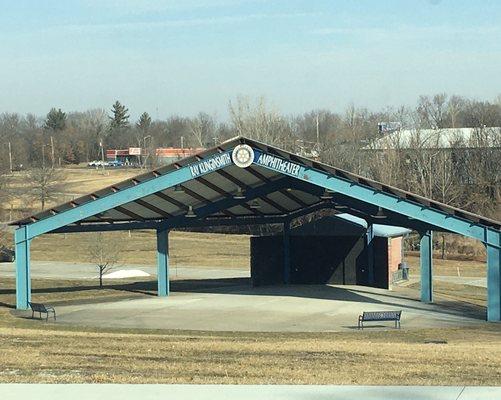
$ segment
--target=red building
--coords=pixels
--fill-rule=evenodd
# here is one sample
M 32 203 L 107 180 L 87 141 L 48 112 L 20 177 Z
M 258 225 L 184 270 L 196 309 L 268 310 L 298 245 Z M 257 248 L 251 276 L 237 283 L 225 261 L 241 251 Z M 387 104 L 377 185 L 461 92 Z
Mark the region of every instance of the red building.
M 149 149 L 133 148 L 127 149 L 110 149 L 106 150 L 106 159 L 109 161 L 121 161 L 128 165 L 140 163 L 144 158 L 149 156 Z M 169 147 L 165 148 L 159 148 L 155 149 L 155 157 L 160 164 L 167 164 L 198 153 L 206 149 L 203 148 L 180 148 Z

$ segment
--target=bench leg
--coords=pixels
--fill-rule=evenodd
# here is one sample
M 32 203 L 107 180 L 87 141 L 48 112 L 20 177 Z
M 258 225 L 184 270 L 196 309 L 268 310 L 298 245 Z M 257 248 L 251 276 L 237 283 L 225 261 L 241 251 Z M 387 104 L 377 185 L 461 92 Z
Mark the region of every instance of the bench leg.
M 54 321 L 56 321 L 56 314 L 55 310 L 53 311 L 54 315 Z
M 32 317 L 30 318 L 34 319 L 34 312 L 32 309 Z

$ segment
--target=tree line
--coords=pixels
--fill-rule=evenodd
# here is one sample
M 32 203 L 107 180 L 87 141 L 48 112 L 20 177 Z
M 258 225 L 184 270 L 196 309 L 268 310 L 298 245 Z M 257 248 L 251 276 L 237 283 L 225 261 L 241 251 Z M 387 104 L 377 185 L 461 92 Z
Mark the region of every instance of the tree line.
M 228 119 L 224 121 L 203 111 L 192 117 L 172 115 L 164 119 L 153 119 L 147 111 L 142 112 L 137 120 L 132 120 L 127 106 L 117 100 L 108 110 L 94 109 L 83 112 L 70 112 L 54 107 L 43 117 L 13 113 L 0 113 L 0 138 L 3 144 L 0 150 L 0 175 L 19 169 L 31 170 L 33 182 L 42 182 L 59 167 L 100 159 L 102 148 L 116 149 L 138 147 L 149 149 L 163 147 L 210 147 L 237 135 L 247 136 L 301 154 L 317 158 L 321 161 L 452 205 L 497 218 L 500 214 L 501 135 L 495 130 L 493 140 L 498 145 L 465 151 L 432 151 L 417 142 L 412 150 L 396 147 L 391 150 L 366 151 L 380 135 L 377 125 L 382 122 L 394 123 L 401 127 L 415 129 L 471 128 L 501 127 L 501 96 L 492 102 L 442 94 L 419 96 L 415 106 L 388 107 L 377 111 L 351 105 L 342 111 L 314 110 L 298 115 L 283 115 L 261 99 L 251 100 L 240 96 L 228 104 Z M 157 161 L 153 156 L 150 160 L 154 167 Z M 49 180 L 57 181 L 53 175 Z

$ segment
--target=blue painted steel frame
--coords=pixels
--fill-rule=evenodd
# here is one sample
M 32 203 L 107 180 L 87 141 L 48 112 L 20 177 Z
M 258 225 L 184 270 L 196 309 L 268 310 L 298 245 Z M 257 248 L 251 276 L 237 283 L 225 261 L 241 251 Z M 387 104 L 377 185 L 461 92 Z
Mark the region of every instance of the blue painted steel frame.
M 368 285 L 373 285 L 375 281 L 374 270 L 374 242 L 373 244 L 374 235 L 373 224 L 368 224 L 366 235 L 366 245 L 367 253 L 368 273 L 367 277 Z
M 497 246 L 491 245 L 486 245 L 487 255 L 487 289 L 488 293 L 487 304 L 487 319 L 490 321 L 501 321 L 501 252 L 500 248 L 501 240 L 501 233 L 492 231 L 489 232 L 490 238 L 489 243 L 497 243 Z
M 432 231 L 428 231 L 420 233 L 420 263 L 421 285 L 421 301 L 429 303 L 433 301 L 433 284 L 432 280 L 433 268 L 433 261 L 432 257 L 433 249 L 433 238 Z
M 85 203 L 78 206 L 33 223 L 29 225 L 30 227 L 28 239 L 29 239 L 48 232 L 106 211 L 110 209 L 133 201 L 188 181 L 192 179 L 191 164 L 158 177 L 153 177 L 136 185 Z M 199 177 L 223 168 L 224 166 L 196 175 Z M 224 152 L 229 154 L 232 152 Z
M 168 238 L 169 230 L 160 230 L 160 229 L 155 232 L 157 232 L 157 270 L 158 292 L 158 296 L 162 297 L 169 296 L 170 291 L 169 272 L 169 249 Z
M 30 239 L 27 239 L 28 235 L 29 226 L 23 226 L 15 231 L 16 279 L 16 304 L 18 309 L 28 309 L 28 304 L 31 300 L 31 289 L 30 266 Z
M 401 198 L 395 195 L 389 194 L 335 175 L 329 173 L 321 170 L 303 166 L 301 165 L 297 174 L 280 171 L 281 173 L 341 194 L 351 198 L 359 199 L 367 203 L 384 209 L 391 210 L 410 218 L 456 233 L 479 240 L 485 243 L 489 240 L 487 232 L 489 228 L 480 224 L 476 224 L 458 217 Z M 277 172 L 277 169 L 267 165 L 259 164 L 257 161 L 262 153 L 260 150 L 255 150 L 255 155 L 254 164 L 258 165 L 264 168 Z M 286 161 L 283 157 L 273 156 L 276 158 Z
M 288 218 L 283 225 L 283 278 L 284 284 L 289 284 L 290 282 L 291 265 L 290 248 L 290 234 L 291 224 Z
M 482 241 L 487 246 L 488 262 L 488 320 L 493 321 L 501 321 L 501 301 L 500 232 L 492 228 L 465 220 L 459 217 L 395 196 L 329 173 L 322 170 L 298 164 L 299 168 L 279 171 L 286 176 L 333 191 L 348 198 L 356 200 L 397 213 L 419 223 L 424 224 L 432 229 L 442 229 Z M 16 258 L 17 307 L 25 309 L 30 298 L 30 265 L 29 254 L 30 240 L 39 235 L 53 231 L 64 231 L 64 227 L 70 231 L 77 228 L 66 226 L 78 221 L 185 182 L 193 179 L 191 165 L 181 168 L 113 193 L 44 219 L 19 228 L 15 231 Z M 138 229 L 151 228 L 164 230 L 189 223 L 183 215 L 166 222 L 160 221 L 141 223 L 131 223 L 132 228 L 125 228 L 124 224 L 119 224 L 121 229 Z M 218 201 L 196 210 L 200 218 L 231 206 L 233 198 Z M 421 264 L 426 263 L 425 273 L 429 270 L 428 288 L 425 288 L 426 298 L 431 298 L 431 248 L 431 234 L 422 237 L 421 241 L 429 242 L 430 255 L 425 254 Z M 278 190 L 279 185 L 275 181 L 257 188 L 262 192 Z M 258 164 L 257 161 L 262 151 L 256 148 L 254 163 L 272 171 L 278 171 L 273 166 Z M 219 168 L 209 170 L 196 176 L 208 174 L 228 165 L 224 165 Z M 108 229 L 101 225 L 102 230 L 114 230 L 112 223 Z M 82 231 L 96 229 L 95 226 L 82 228 Z M 272 156 L 287 161 L 283 157 Z M 286 184 L 286 180 L 281 180 L 281 184 Z

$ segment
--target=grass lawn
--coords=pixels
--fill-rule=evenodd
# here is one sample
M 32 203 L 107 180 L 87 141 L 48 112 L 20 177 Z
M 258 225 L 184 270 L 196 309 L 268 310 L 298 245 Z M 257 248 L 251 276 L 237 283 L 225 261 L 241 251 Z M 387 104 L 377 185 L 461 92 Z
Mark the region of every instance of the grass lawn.
M 170 262 L 174 265 L 191 265 L 224 268 L 250 268 L 250 245 L 249 236 L 243 235 L 211 234 L 190 232 L 178 232 L 174 231 L 169 234 Z M 74 234 L 48 234 L 35 238 L 32 242 L 31 250 L 32 260 L 46 261 L 89 262 L 87 249 L 92 242 L 94 233 L 76 233 Z M 156 261 L 156 235 L 154 231 L 131 231 L 130 235 L 126 232 L 103 233 L 103 235 L 116 239 L 121 255 L 119 264 L 139 264 L 154 265 Z
M 444 260 L 434 257 L 433 262 L 433 271 L 434 275 L 443 276 L 479 277 L 486 277 L 486 261 L 466 260 L 450 260 L 446 259 Z M 420 276 L 420 268 L 419 266 L 420 260 L 418 255 L 411 254 L 406 256 L 405 260 L 406 260 L 410 267 L 410 271 L 411 275 Z
M 318 384 L 501 385 L 501 326 L 497 324 L 482 324 L 477 327 L 405 330 L 371 330 L 336 333 L 254 333 L 100 329 L 65 325 L 16 317 L 11 313 L 15 300 L 13 279 L 2 278 L 0 285 L 0 382 L 82 383 L 203 383 L 276 384 Z M 149 295 L 142 290 L 145 283 L 134 283 L 133 279 L 99 289 L 90 281 L 58 281 L 38 279 L 32 283 L 38 300 L 57 304 L 75 302 L 81 303 L 143 297 Z

